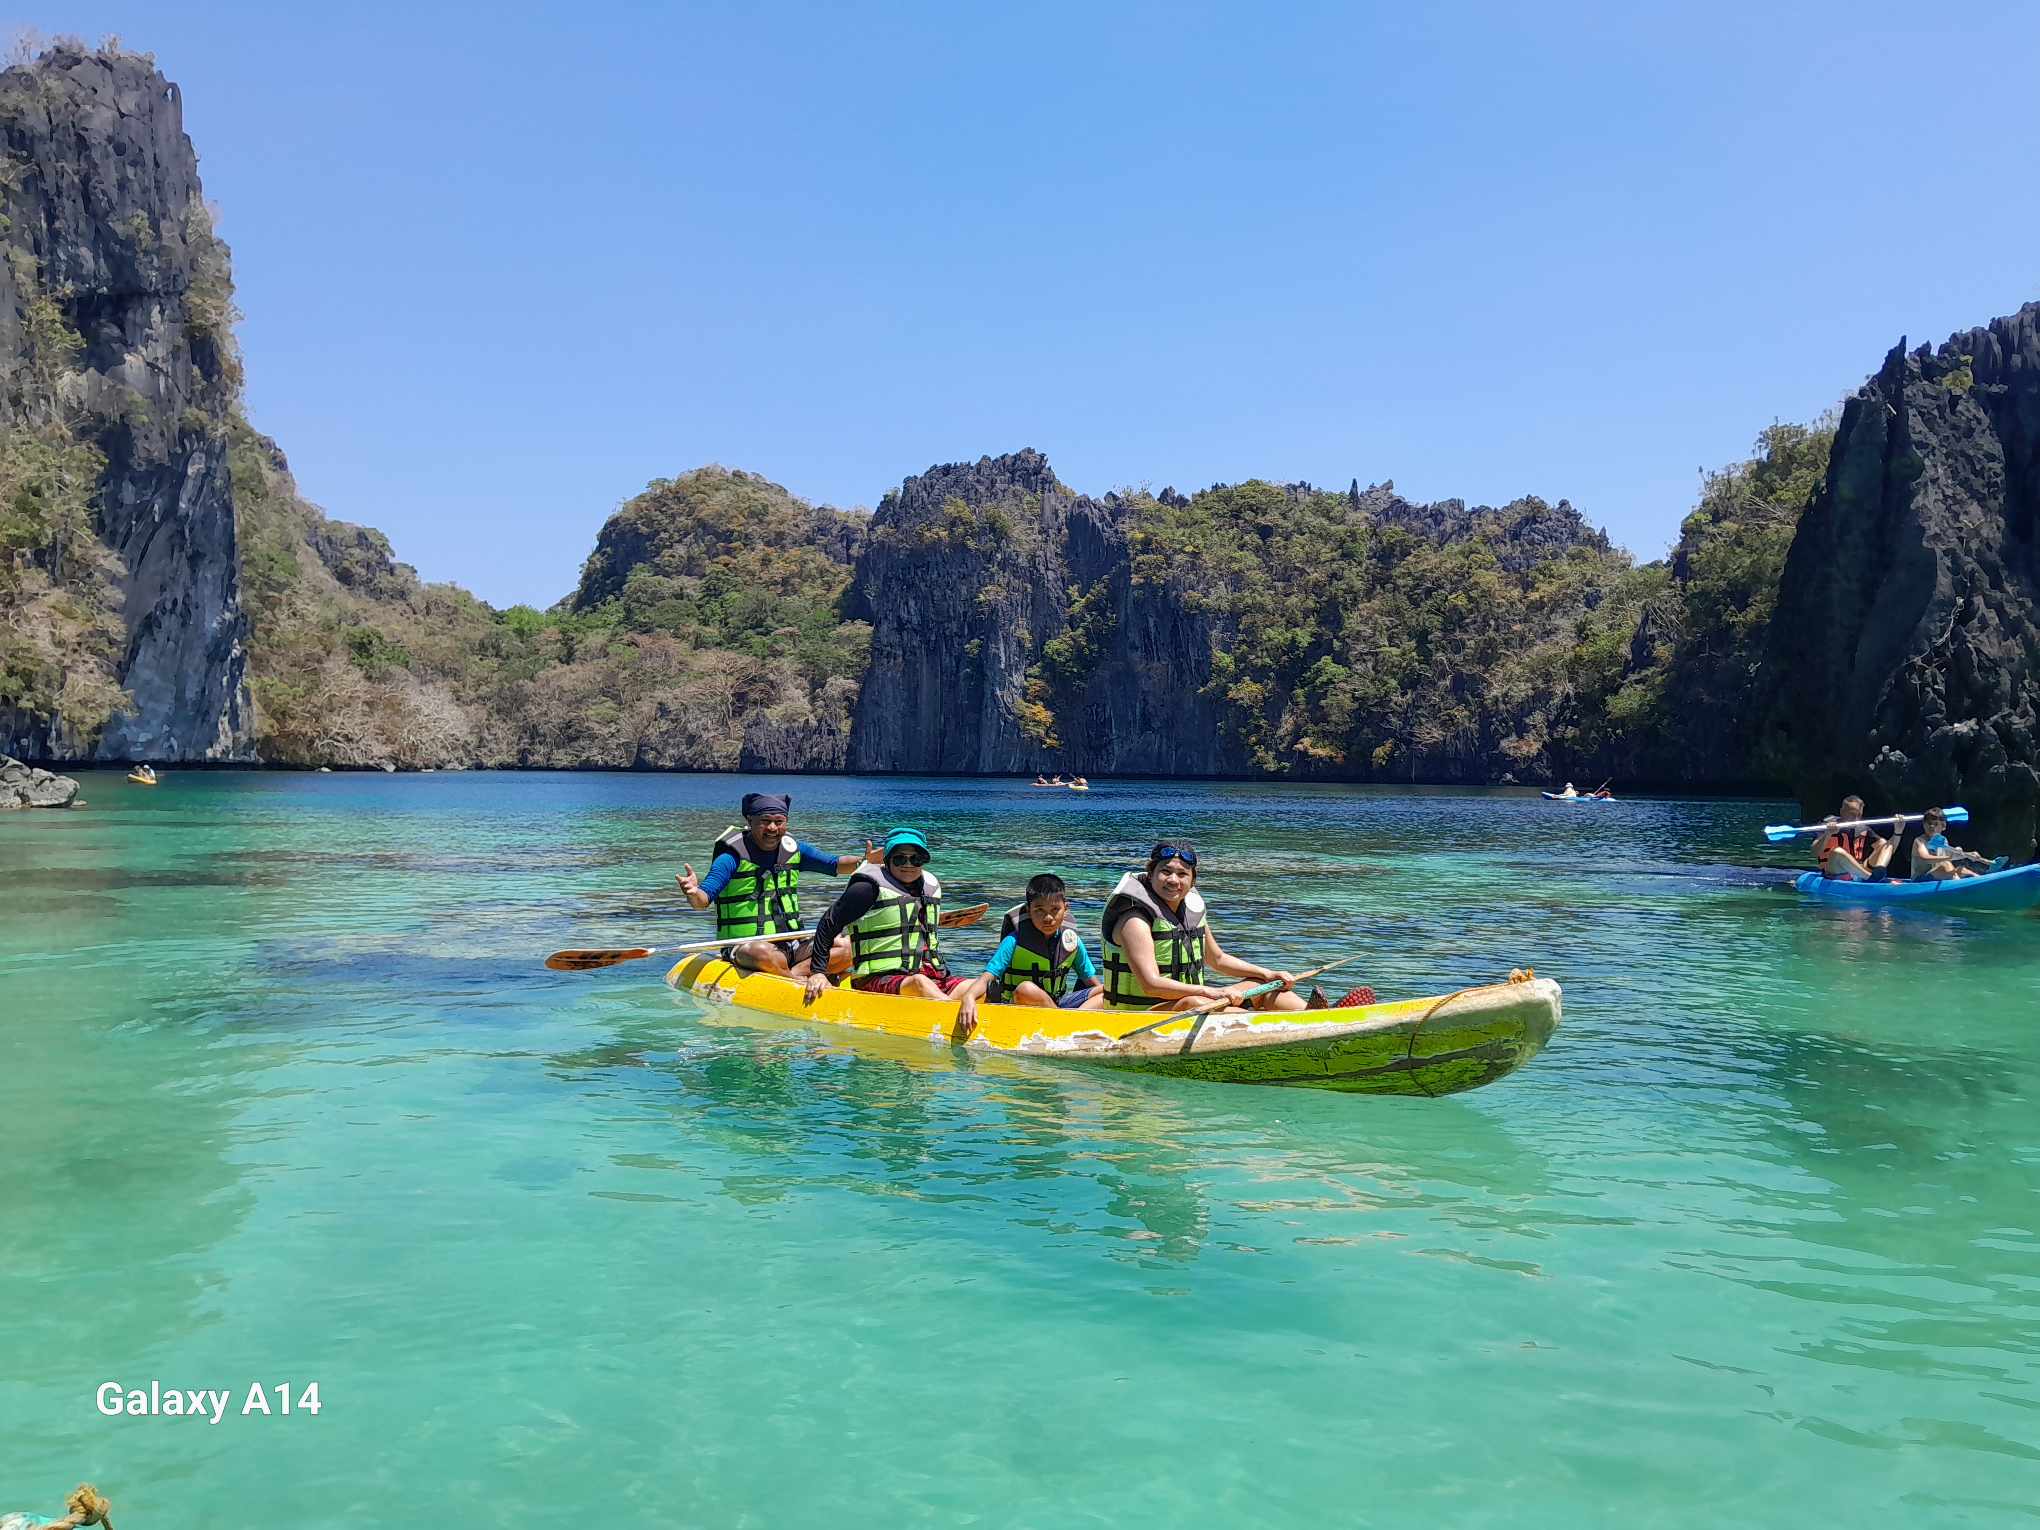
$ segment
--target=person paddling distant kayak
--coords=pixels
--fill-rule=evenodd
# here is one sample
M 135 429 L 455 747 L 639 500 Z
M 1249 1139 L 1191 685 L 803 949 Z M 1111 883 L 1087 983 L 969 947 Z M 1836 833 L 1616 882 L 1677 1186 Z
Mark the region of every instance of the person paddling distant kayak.
M 1822 876 L 1841 880 L 1883 880 L 1902 833 L 1898 827 L 1888 840 L 1871 833 L 1867 828 L 1843 829 L 1838 825 L 1863 819 L 1864 799 L 1852 795 L 1843 800 L 1840 814 L 1825 820 L 1825 832 L 1814 841 L 1813 851 Z
M 1165 842 L 1154 845 L 1143 872 L 1125 874 L 1107 901 L 1102 927 L 1107 1004 L 1116 1009 L 1153 1008 L 1159 1000 L 1181 1010 L 1228 996 L 1234 990 L 1205 983 L 1206 969 L 1259 982 L 1281 982 L 1282 988 L 1251 1001 L 1262 1010 L 1301 1010 L 1306 1001 L 1293 991 L 1294 975 L 1260 967 L 1224 952 L 1208 925 L 1204 900 L 1196 888 L 1198 853 L 1188 844 Z
M 690 904 L 698 910 L 715 907 L 718 938 L 730 940 L 724 957 L 739 968 L 795 976 L 806 976 L 812 957 L 811 943 L 764 942 L 756 937 L 799 930 L 799 881 L 802 870 L 842 876 L 880 855 L 868 840 L 864 852 L 832 857 L 787 835 L 790 796 L 747 792 L 740 805 L 745 827 L 730 827 L 712 844 L 709 876 L 699 879 L 690 863 L 676 877 Z M 827 965 L 838 971 L 850 961 L 849 946 L 831 953 Z

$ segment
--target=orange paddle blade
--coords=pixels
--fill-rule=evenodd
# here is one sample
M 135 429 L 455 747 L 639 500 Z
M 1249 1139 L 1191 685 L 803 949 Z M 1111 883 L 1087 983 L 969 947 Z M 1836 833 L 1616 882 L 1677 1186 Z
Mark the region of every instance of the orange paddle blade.
M 582 971 L 602 968 L 651 956 L 652 948 L 594 948 L 561 950 L 550 955 L 544 963 L 547 968 L 563 971 Z
M 952 910 L 941 914 L 938 923 L 944 927 L 954 927 L 972 924 L 978 921 L 989 911 L 990 906 L 987 902 L 974 906 Z

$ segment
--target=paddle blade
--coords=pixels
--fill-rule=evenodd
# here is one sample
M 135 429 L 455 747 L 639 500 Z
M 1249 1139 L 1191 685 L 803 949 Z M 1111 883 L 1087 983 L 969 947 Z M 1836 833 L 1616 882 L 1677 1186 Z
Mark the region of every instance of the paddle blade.
M 593 970 L 647 957 L 652 954 L 651 948 L 594 948 L 561 950 L 550 955 L 545 961 L 546 968 L 561 971 L 580 971 Z
M 1970 816 L 1966 807 L 1954 806 L 1944 809 L 1944 815 L 1949 823 L 1954 824 L 1968 822 Z
M 953 910 L 943 913 L 938 920 L 940 927 L 951 928 L 975 924 L 985 916 L 991 906 L 987 902 L 977 905 Z
M 1801 831 L 1798 827 L 1790 825 L 1775 825 L 1765 827 L 1763 832 L 1767 840 L 1774 843 L 1791 839 L 1797 836 Z

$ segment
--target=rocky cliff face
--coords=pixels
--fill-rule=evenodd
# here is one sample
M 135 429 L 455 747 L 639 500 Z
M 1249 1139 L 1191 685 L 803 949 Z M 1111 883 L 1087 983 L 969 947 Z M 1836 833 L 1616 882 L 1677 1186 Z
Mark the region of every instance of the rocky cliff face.
M 2035 711 L 2040 703 L 2040 303 L 2014 314 L 1907 355 L 1902 342 L 1844 410 L 1825 485 L 1802 519 L 1786 563 L 1774 629 L 1773 665 L 1785 681 L 1773 737 L 1807 813 L 1827 812 L 1851 789 L 1879 808 L 1961 802 L 1974 816 L 1960 843 L 2022 853 L 2033 843 L 2039 782 Z
M 177 89 L 141 57 L 60 48 L 0 75 L 0 245 L 0 358 L 23 358 L 32 305 L 46 295 L 85 344 L 61 385 L 63 407 L 106 460 L 96 500 L 99 536 L 121 559 L 126 642 L 116 676 L 134 700 L 131 714 L 114 717 L 92 752 L 102 759 L 247 759 L 250 733 L 233 498 L 222 426 L 238 384 L 224 252 L 212 235 Z M 72 758 L 80 753 L 63 720 L 0 717 L 0 732 L 25 753 Z
M 851 770 L 1008 773 L 1031 767 L 1043 750 L 1021 730 L 1028 671 L 1042 642 L 1066 630 L 1073 586 L 1087 588 L 1124 575 L 1124 541 L 1108 507 L 1061 486 L 1042 454 L 1029 450 L 976 462 L 933 467 L 884 496 L 844 604 L 847 616 L 872 624 L 872 656 L 855 715 L 848 760 Z
M 873 625 L 871 660 L 859 698 L 849 755 L 850 769 L 1004 774 L 1052 767 L 1086 773 L 1218 776 L 1267 774 L 1353 779 L 1411 769 L 1409 750 L 1427 748 L 1430 774 L 1485 781 L 1511 767 L 1490 709 L 1468 722 L 1464 741 L 1403 732 L 1402 751 L 1376 755 L 1385 737 L 1357 717 L 1364 706 L 1402 710 L 1396 683 L 1369 669 L 1378 653 L 1425 623 L 1380 633 L 1324 571 L 1331 562 L 1348 576 L 1377 554 L 1388 568 L 1420 546 L 1444 561 L 1476 544 L 1468 568 L 1490 556 L 1502 576 L 1520 577 L 1579 548 L 1588 560 L 1618 557 L 1569 505 L 1523 499 L 1499 510 L 1403 501 L 1390 484 L 1329 494 L 1305 484 L 1216 487 L 1205 494 L 1089 498 L 1063 487 L 1039 452 L 933 467 L 882 501 L 846 600 L 846 613 Z M 1357 732 L 1368 752 L 1355 755 L 1345 745 Z

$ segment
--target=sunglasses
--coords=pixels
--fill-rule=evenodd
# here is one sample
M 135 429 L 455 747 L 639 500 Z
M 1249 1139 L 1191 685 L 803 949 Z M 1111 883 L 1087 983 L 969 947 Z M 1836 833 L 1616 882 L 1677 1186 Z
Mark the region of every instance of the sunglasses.
M 1194 869 L 1198 863 L 1198 855 L 1193 847 L 1158 844 L 1151 850 L 1150 863 L 1157 866 L 1169 860 L 1177 859 Z
M 889 863 L 894 865 L 921 866 L 927 864 L 929 857 L 925 854 L 917 852 L 900 852 L 889 856 Z

